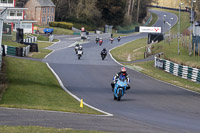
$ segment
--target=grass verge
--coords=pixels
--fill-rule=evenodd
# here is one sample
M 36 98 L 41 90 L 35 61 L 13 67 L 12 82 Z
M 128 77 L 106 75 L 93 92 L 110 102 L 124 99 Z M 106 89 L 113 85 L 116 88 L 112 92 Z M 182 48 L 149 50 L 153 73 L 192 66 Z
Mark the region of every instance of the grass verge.
M 144 53 L 147 40 L 147 38 L 142 38 L 144 39 L 140 39 L 126 44 L 116 48 L 111 51 L 112 56 L 119 62 L 133 61 L 134 60 L 143 59 L 144 57 Z
M 154 13 L 152 13 L 152 19 L 150 23 L 149 22 L 148 26 L 151 26 L 155 24 L 158 19 L 158 16 Z
M 83 107 L 85 108 L 80 108 L 80 103 L 63 90 L 60 86 L 57 80 L 50 70 L 47 67 L 45 63 L 34 61 L 27 60 L 8 57 L 4 57 L 5 62 L 6 66 L 6 75 L 8 80 L 7 85 L 8 86 L 5 91 L 0 102 L 0 106 L 2 107 L 23 108 L 32 109 L 49 110 L 80 113 L 95 114 L 101 114 L 101 113 L 89 108 L 85 106 Z
M 190 14 L 187 12 L 181 12 L 180 21 L 180 33 L 181 33 L 187 28 L 191 25 L 190 24 L 189 21 L 190 23 L 189 17 L 190 19 Z M 179 16 L 179 12 L 177 11 L 169 10 L 165 9 L 153 8 L 151 9 L 162 11 L 169 12 L 174 14 L 178 17 Z M 172 35 L 173 34 L 177 34 L 178 28 L 178 23 L 176 23 L 176 26 L 175 24 L 171 30 Z
M 123 64 L 131 68 L 134 66 L 140 66 L 138 67 L 143 68 L 139 71 L 147 75 L 160 80 L 163 81 L 176 85 L 181 87 L 186 88 L 190 90 L 197 91 L 195 92 L 200 92 L 199 84 L 191 81 L 189 80 L 183 79 L 177 76 L 175 76 L 171 74 L 159 69 L 154 67 L 154 61 L 151 61 L 147 62 L 137 63 L 127 64 Z
M 36 25 L 37 27 L 42 28 L 50 28 L 54 29 L 54 30 L 53 34 L 60 35 L 72 35 L 73 33 L 73 31 L 68 29 L 61 28 L 57 27 L 53 27 L 49 26 L 51 27 L 47 26 L 42 26 Z
M 0 126 L 0 132 L 3 133 L 104 133 L 106 132 L 94 131 L 90 131 L 76 130 L 65 128 L 60 129 L 52 128 L 48 128 L 36 126 Z
M 42 59 L 48 54 L 51 52 L 52 52 L 52 50 L 44 49 L 47 47 L 53 44 L 54 43 L 48 42 L 37 42 L 38 46 L 38 48 L 39 52 L 31 52 L 29 55 L 29 57 L 38 58 Z
M 153 61 L 149 62 L 137 63 L 134 64 L 124 63 L 123 64 L 128 66 L 133 69 L 140 71 L 150 76 L 155 78 L 175 85 L 195 91 L 200 92 L 200 88 L 198 83 L 192 82 L 192 81 L 180 78 L 165 72 L 166 71 L 160 70 L 158 69 L 153 66 Z M 200 61 L 199 63 L 200 57 L 198 56 L 189 56 L 188 51 L 188 50 L 183 47 L 182 46 L 180 41 L 180 50 L 181 52 L 179 56 L 177 53 L 177 39 L 173 39 L 171 43 L 170 44 L 166 43 L 163 41 L 157 44 L 152 45 L 154 46 L 153 51 L 152 49 L 153 54 L 164 52 L 164 54 L 163 58 L 168 59 L 177 63 L 184 65 L 186 65 L 199 68 L 200 66 Z M 143 47 L 145 47 L 147 39 L 140 39 L 122 46 L 114 49 L 110 52 L 116 60 L 120 62 L 127 62 L 128 60 L 127 61 L 128 57 L 131 61 L 135 60 L 142 59 L 144 58 L 144 51 Z M 181 18 L 181 32 L 183 32 L 189 25 L 189 14 L 187 13 L 181 13 L 183 14 Z M 177 29 L 177 24 L 176 24 L 171 31 L 173 32 L 171 33 L 176 33 Z M 161 10 L 171 12 L 175 14 L 179 14 L 178 13 L 177 11 Z

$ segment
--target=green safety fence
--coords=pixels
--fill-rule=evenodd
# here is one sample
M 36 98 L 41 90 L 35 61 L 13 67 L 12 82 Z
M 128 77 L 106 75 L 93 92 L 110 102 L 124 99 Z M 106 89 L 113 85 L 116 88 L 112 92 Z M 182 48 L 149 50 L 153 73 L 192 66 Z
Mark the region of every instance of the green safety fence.
M 73 35 L 81 35 L 80 32 L 73 32 Z
M 162 59 L 155 57 L 154 64 L 155 62 L 155 67 L 162 69 L 167 72 L 172 74 L 176 76 L 182 77 L 182 78 L 190 80 L 195 82 L 200 83 L 200 69 L 194 68 L 191 67 L 178 64 L 175 63 L 168 60 Z
M 117 30 L 117 33 L 126 34 L 135 32 L 135 29 L 131 30 Z
M 15 47 L 4 45 L 4 50 L 6 55 L 18 56 L 22 56 L 20 57 L 25 56 L 26 56 L 30 53 L 31 49 L 31 45 L 29 45 L 25 47 L 21 48 L 22 47 Z M 33 47 L 32 45 L 32 49 L 35 48 L 37 47 Z M 37 51 L 32 51 L 35 52 L 39 52 Z
M 8 46 L 7 47 L 7 54 L 10 55 L 16 56 L 16 47 Z

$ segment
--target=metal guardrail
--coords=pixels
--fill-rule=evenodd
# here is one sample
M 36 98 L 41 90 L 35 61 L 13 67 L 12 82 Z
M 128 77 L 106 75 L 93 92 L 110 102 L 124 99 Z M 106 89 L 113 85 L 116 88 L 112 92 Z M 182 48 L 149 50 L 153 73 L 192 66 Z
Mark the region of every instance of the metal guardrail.
M 178 76 L 182 78 L 190 80 L 194 82 L 200 83 L 200 69 L 194 68 L 191 67 L 178 64 L 175 63 L 168 60 L 162 59 L 155 57 L 154 64 L 155 62 L 155 67 L 159 68 L 163 70 L 176 76 Z

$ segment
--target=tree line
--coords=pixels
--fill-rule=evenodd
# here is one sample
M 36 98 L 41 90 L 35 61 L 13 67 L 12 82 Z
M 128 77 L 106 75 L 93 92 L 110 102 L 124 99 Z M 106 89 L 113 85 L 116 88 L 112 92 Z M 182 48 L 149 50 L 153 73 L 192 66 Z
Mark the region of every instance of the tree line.
M 106 24 L 113 25 L 113 26 L 122 25 L 127 25 L 135 23 L 141 22 L 146 15 L 147 13 L 147 7 L 146 5 L 150 4 L 155 0 L 52 0 L 56 6 L 56 21 L 69 21 L 85 23 L 93 24 L 98 26 L 102 26 Z

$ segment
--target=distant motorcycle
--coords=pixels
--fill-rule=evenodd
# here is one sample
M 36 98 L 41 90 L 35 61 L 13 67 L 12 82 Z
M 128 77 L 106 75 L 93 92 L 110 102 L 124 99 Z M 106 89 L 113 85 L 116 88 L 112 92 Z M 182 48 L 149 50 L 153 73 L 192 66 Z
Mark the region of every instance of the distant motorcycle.
M 112 38 L 110 38 L 111 44 L 113 43 L 114 39 Z
M 117 81 L 114 87 L 114 100 L 116 100 L 120 101 L 122 96 L 123 96 L 125 92 L 128 85 L 126 79 L 122 76 L 120 76 L 117 80 Z
M 117 39 L 119 43 L 121 39 L 121 38 L 119 36 Z
M 82 50 L 78 50 L 77 54 L 78 58 L 79 61 L 82 56 L 83 54 L 83 51 Z
M 107 52 L 101 52 L 101 57 L 103 61 L 106 57 L 107 56 Z
M 74 48 L 76 55 L 78 52 L 79 45 L 77 44 Z
M 99 38 L 96 38 L 96 45 L 99 41 Z
M 101 38 L 99 41 L 99 45 L 101 46 L 103 42 L 103 40 Z

